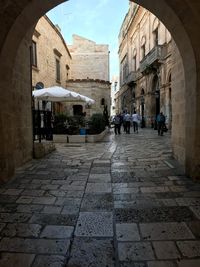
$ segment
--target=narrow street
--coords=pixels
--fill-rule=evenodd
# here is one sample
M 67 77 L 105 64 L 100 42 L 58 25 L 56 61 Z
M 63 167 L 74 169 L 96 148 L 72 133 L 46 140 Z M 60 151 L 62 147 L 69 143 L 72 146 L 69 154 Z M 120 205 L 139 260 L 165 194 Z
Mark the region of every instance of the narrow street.
M 70 144 L 59 144 L 56 151 L 45 158 L 40 160 L 34 160 L 18 170 L 12 181 L 0 187 L 0 267 L 9 267 L 115 267 L 200 267 L 200 184 L 194 182 L 185 176 L 181 167 L 172 157 L 169 132 L 163 136 L 158 136 L 156 131 L 149 129 L 139 129 L 139 134 L 123 134 L 115 136 L 112 131 L 102 143 Z

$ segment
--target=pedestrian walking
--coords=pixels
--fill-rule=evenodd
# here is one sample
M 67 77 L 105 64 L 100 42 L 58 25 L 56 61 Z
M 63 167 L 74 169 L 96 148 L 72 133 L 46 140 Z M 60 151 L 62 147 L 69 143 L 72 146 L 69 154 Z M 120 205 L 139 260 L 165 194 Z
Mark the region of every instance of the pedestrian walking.
M 140 121 L 140 117 L 138 113 L 137 114 L 135 110 L 132 116 L 133 125 L 134 133 L 136 133 L 134 132 L 138 133 L 138 125 Z
M 157 116 L 157 120 L 156 118 L 157 123 L 158 135 L 161 135 L 162 136 L 164 131 L 165 121 L 165 117 L 163 113 L 161 111 Z
M 123 127 L 123 131 L 126 132 L 126 124 L 125 117 L 126 113 L 127 112 L 123 111 L 122 118 Z
M 129 134 L 130 134 L 130 130 L 131 122 L 132 119 L 130 114 L 127 112 L 124 117 L 126 128 L 126 133 Z
M 113 121 L 114 123 L 114 129 L 115 135 L 120 134 L 121 134 L 121 118 L 120 114 L 116 114 L 114 117 Z

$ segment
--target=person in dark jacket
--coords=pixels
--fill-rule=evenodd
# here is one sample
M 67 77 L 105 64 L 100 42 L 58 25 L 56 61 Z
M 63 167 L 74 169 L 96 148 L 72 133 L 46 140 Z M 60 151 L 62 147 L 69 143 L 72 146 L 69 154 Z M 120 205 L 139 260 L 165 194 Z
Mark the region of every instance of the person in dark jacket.
M 165 124 L 165 117 L 163 113 L 161 111 L 157 116 L 157 120 L 156 118 L 158 130 L 158 135 L 162 135 L 161 136 L 163 135 L 163 131 Z

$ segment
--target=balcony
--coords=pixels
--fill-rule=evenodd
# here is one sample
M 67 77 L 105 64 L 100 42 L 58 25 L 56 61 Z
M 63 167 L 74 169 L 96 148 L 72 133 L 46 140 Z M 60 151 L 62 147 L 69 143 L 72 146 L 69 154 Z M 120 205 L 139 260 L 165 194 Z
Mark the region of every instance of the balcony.
M 153 65 L 157 65 L 160 64 L 160 60 L 162 60 L 163 59 L 165 54 L 166 54 L 166 46 L 157 45 L 141 60 L 140 65 L 140 72 L 142 72 L 142 73 L 148 68 Z
M 131 71 L 128 75 L 124 81 L 124 83 L 128 84 L 136 82 L 136 81 L 140 76 L 141 75 L 140 72 L 136 71 Z

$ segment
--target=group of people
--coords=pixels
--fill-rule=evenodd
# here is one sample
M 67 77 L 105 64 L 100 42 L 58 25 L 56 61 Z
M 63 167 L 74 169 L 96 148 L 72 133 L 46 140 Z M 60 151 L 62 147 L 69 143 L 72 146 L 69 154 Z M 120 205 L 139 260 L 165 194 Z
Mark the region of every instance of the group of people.
M 130 130 L 131 124 L 132 122 L 133 126 L 134 133 L 138 133 L 138 126 L 141 121 L 141 117 L 135 110 L 134 113 L 132 115 L 127 112 L 125 112 L 121 114 L 116 114 L 113 119 L 115 136 L 116 135 L 119 134 L 121 134 L 121 127 L 123 124 L 124 131 L 125 133 L 130 134 Z M 166 119 L 163 113 L 161 112 L 157 115 L 156 119 L 158 134 L 162 136 L 163 134 L 163 132 L 167 130 L 165 122 Z
M 135 110 L 134 113 L 132 115 L 127 112 L 126 112 L 122 114 L 116 114 L 113 119 L 114 127 L 115 134 L 121 134 L 121 127 L 123 124 L 124 131 L 125 133 L 130 134 L 131 121 L 132 123 L 133 121 L 133 126 L 134 132 L 138 133 L 138 125 L 140 121 L 140 117 L 139 114 L 135 113 L 137 112 Z

